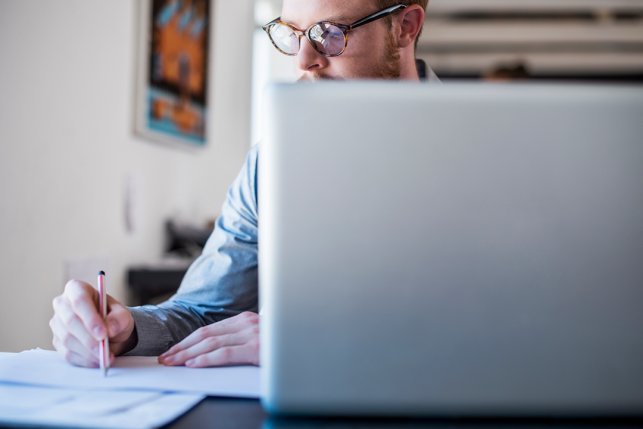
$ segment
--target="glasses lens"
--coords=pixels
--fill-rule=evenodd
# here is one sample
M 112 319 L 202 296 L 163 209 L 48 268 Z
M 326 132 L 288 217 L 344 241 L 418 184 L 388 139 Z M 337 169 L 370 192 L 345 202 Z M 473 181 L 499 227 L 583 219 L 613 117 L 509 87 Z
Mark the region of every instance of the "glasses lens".
M 291 28 L 285 25 L 281 24 L 276 24 L 271 27 L 270 31 L 270 35 L 272 39 L 278 48 L 282 51 L 287 54 L 296 54 L 299 50 L 299 38 Z
M 342 52 L 345 47 L 345 39 L 344 34 L 341 28 L 329 23 L 319 23 L 312 27 L 309 34 L 316 48 L 319 52 L 331 55 L 336 55 Z

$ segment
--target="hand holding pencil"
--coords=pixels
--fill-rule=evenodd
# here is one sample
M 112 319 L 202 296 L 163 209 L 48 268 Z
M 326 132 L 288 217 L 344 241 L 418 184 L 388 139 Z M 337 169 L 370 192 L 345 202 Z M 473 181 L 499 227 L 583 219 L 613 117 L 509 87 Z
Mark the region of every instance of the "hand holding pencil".
M 101 303 L 101 294 L 96 288 L 89 284 L 78 280 L 71 280 L 66 284 L 63 294 L 53 299 L 54 315 L 49 323 L 53 334 L 53 344 L 56 349 L 68 362 L 79 366 L 99 368 L 101 363 L 101 342 L 106 339 L 109 343 L 105 355 L 104 367 L 108 368 L 113 361 L 113 357 L 127 352 L 135 347 L 138 341 L 131 312 L 127 307 L 105 293 Z

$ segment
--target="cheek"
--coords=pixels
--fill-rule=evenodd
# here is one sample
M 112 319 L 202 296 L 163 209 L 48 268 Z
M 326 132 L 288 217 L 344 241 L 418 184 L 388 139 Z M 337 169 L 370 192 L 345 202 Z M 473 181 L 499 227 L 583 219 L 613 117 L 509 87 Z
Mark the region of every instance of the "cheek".
M 366 28 L 358 28 L 363 31 L 355 31 L 349 34 L 347 48 L 343 55 L 347 55 L 353 57 L 367 57 L 369 52 L 373 51 L 373 39 L 374 35 Z
M 385 27 L 379 28 L 371 23 L 371 28 L 366 27 L 358 29 L 363 31 L 357 31 L 349 35 L 348 47 L 342 56 L 347 60 L 351 58 L 353 67 L 361 68 L 370 66 L 381 61 L 382 55 L 385 49 Z

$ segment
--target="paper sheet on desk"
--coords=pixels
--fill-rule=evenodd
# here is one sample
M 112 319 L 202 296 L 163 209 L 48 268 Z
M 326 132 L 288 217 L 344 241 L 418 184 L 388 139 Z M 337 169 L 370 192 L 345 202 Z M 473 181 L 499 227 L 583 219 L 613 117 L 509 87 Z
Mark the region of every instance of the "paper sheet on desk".
M 118 391 L 110 390 L 91 392 L 85 390 L 52 388 L 0 383 L 0 424 L 12 424 L 75 427 L 135 429 L 150 429 L 167 424 L 186 412 L 203 399 L 206 395 L 198 394 L 176 393 L 171 394 L 151 391 Z
M 171 392 L 187 392 L 218 396 L 260 398 L 260 368 L 252 366 L 240 366 L 209 368 L 167 367 L 158 363 L 156 357 L 118 357 L 105 378 L 98 369 L 76 367 L 68 363 L 55 351 L 33 350 L 2 357 L 0 361 L 0 381 L 34 385 L 79 389 L 105 390 L 118 389 L 141 389 Z

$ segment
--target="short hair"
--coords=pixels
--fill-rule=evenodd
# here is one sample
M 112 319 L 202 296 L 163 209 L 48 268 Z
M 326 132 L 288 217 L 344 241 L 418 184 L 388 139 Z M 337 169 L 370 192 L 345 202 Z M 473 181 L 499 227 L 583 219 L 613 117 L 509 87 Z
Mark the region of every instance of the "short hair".
M 385 9 L 399 4 L 403 4 L 408 6 L 416 4 L 422 7 L 425 13 L 428 5 L 429 0 L 374 0 L 375 4 L 378 6 L 379 10 Z M 422 32 L 423 25 L 415 38 L 415 49 L 417 49 L 418 41 Z M 392 24 L 392 16 L 388 16 L 384 18 L 390 27 Z

